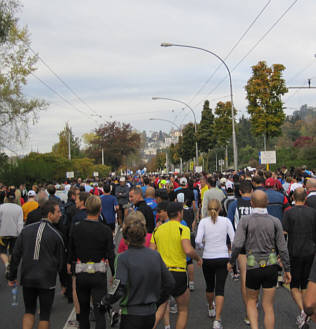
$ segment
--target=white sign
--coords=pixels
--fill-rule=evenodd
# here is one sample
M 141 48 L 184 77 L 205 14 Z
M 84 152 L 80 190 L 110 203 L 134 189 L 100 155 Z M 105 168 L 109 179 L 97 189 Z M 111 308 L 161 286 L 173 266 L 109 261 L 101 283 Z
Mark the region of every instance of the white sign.
M 218 161 L 219 165 L 219 166 L 223 166 L 225 163 L 226 162 L 222 159 Z
M 198 173 L 202 173 L 203 169 L 202 166 L 196 166 L 195 168 L 195 172 Z
M 259 154 L 259 163 L 262 164 L 276 164 L 276 151 L 261 151 Z
M 176 173 L 180 173 L 180 168 L 175 168 L 174 172 Z
M 99 175 L 99 173 L 97 172 L 93 172 L 93 176 L 96 177 L 100 176 Z
M 74 172 L 73 171 L 71 172 L 66 172 L 66 178 L 74 178 Z

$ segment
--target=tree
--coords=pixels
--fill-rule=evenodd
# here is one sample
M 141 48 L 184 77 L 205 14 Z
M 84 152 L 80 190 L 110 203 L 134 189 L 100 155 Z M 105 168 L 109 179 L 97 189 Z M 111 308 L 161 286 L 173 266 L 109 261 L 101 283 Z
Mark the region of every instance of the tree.
M 214 116 L 212 110 L 209 106 L 209 102 L 210 101 L 206 100 L 203 107 L 201 120 L 199 126 L 198 124 L 197 137 L 199 148 L 200 152 L 207 152 L 215 146 L 214 122 Z
M 52 150 L 52 152 L 58 155 L 63 157 L 68 158 L 69 147 L 68 142 L 69 144 L 69 134 L 70 136 L 70 142 L 71 158 L 79 157 L 80 153 L 80 138 L 74 136 L 71 128 L 68 123 L 66 123 L 65 128 L 58 134 L 59 136 L 59 142 L 53 145 Z
M 218 102 L 215 109 L 215 114 L 216 116 L 214 122 L 214 129 L 216 136 L 216 142 L 218 146 L 226 147 L 232 135 L 232 119 L 231 106 L 231 102 Z M 235 109 L 235 113 L 236 115 L 236 111 Z
M 194 158 L 195 156 L 195 143 L 196 139 L 195 132 L 194 124 L 193 123 L 189 123 L 183 128 L 182 133 L 182 138 L 181 143 L 182 141 L 181 150 L 181 155 L 184 161 L 187 161 Z
M 256 65 L 252 67 L 252 76 L 248 81 L 245 87 L 249 104 L 247 108 L 249 113 L 253 132 L 255 136 L 265 135 L 267 142 L 270 137 L 280 136 L 282 132 L 281 127 L 284 122 L 286 117 L 283 108 L 283 104 L 281 97 L 288 91 L 286 87 L 285 80 L 281 77 L 285 68 L 282 64 L 273 64 L 272 67 L 268 67 L 265 61 L 261 61 Z
M 43 110 L 47 107 L 47 103 L 40 99 L 26 97 L 23 93 L 23 89 L 27 82 L 28 76 L 35 71 L 35 67 L 38 57 L 32 54 L 29 47 L 30 41 L 27 29 L 18 27 L 18 20 L 16 14 L 20 7 L 19 3 L 14 0 L 0 0 L 0 133 L 1 143 L 9 143 L 13 141 L 22 142 L 27 135 L 30 121 L 35 122 L 39 111 Z
M 91 144 L 87 151 L 90 156 L 96 160 L 99 164 L 101 161 L 102 147 L 104 151 L 104 161 L 115 170 L 121 166 L 129 155 L 137 152 L 140 146 L 140 141 L 141 141 L 139 133 L 133 130 L 131 124 L 120 123 L 115 121 L 113 122 L 107 122 L 98 128 L 94 131 L 96 136 L 91 142 Z

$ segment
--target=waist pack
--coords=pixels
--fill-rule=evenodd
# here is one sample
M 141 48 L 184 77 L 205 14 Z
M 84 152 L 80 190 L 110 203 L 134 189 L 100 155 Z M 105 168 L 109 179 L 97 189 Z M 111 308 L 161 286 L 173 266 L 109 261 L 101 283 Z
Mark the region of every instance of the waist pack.
M 247 266 L 251 268 L 263 268 L 267 266 L 274 265 L 278 263 L 277 259 L 277 255 L 275 251 L 273 250 L 269 255 L 268 257 L 261 257 L 257 255 L 255 255 L 250 252 L 247 256 Z
M 105 262 L 101 261 L 103 262 L 96 263 L 92 262 L 84 263 L 76 263 L 75 268 L 75 272 L 76 274 L 81 273 L 86 273 L 93 274 L 97 272 L 106 273 L 107 266 Z

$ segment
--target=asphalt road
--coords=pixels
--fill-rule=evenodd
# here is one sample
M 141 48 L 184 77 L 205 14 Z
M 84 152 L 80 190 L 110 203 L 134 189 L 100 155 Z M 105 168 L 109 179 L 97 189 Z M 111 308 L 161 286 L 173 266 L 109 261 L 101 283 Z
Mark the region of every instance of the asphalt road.
M 224 329 L 234 329 L 251 328 L 244 324 L 243 320 L 244 316 L 244 310 L 241 298 L 239 282 L 233 282 L 229 276 L 226 283 L 225 298 L 225 302 L 222 317 Z M 8 287 L 4 277 L 4 269 L 2 263 L 0 266 L 0 329 L 20 329 L 23 312 L 23 305 L 21 287 L 19 289 L 19 305 L 16 307 L 11 306 L 11 288 Z M 205 288 L 202 272 L 200 268 L 196 268 L 195 273 L 195 291 L 191 293 L 189 317 L 187 328 L 191 329 L 204 328 L 211 328 L 212 321 L 208 317 L 204 290 Z M 276 318 L 276 329 L 294 329 L 298 327 L 295 324 L 298 309 L 292 299 L 288 290 L 284 288 L 277 289 L 275 304 Z M 57 287 L 54 305 L 51 318 L 51 329 L 66 329 L 65 324 L 72 310 L 72 305 L 68 304 L 66 299 L 60 293 L 60 288 Z M 259 306 L 260 318 L 260 328 L 263 328 L 262 306 Z M 171 324 L 173 329 L 175 324 L 176 315 L 171 314 Z M 316 329 L 316 324 L 311 324 L 310 329 Z M 164 328 L 160 324 L 159 329 Z M 93 322 L 91 328 L 94 328 Z

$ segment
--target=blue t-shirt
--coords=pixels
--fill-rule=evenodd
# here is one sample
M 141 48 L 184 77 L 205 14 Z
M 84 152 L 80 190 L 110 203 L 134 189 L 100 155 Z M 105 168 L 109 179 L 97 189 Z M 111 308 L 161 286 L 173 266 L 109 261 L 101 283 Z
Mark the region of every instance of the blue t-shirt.
M 103 195 L 101 196 L 102 210 L 102 215 L 104 218 L 107 224 L 111 224 L 115 223 L 115 211 L 114 207 L 118 205 L 118 202 L 116 197 L 112 195 Z

